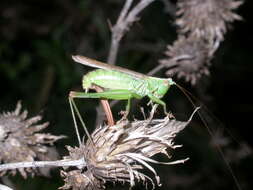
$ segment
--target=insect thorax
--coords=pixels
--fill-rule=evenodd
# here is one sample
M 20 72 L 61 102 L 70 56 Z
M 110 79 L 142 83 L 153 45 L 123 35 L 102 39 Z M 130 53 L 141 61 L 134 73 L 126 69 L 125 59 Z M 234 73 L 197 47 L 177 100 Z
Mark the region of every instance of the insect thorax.
M 171 85 L 175 84 L 172 80 L 172 79 L 168 78 L 170 79 L 165 79 L 153 77 L 149 77 L 149 88 L 153 95 L 158 98 L 162 98 L 167 92 L 169 89 Z

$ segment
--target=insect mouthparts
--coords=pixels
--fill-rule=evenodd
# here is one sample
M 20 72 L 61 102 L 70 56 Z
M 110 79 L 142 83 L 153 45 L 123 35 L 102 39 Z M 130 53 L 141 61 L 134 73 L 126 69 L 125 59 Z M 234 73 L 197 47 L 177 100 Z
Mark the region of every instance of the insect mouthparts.
M 176 85 L 176 81 L 175 83 L 172 78 L 168 78 L 169 85 Z

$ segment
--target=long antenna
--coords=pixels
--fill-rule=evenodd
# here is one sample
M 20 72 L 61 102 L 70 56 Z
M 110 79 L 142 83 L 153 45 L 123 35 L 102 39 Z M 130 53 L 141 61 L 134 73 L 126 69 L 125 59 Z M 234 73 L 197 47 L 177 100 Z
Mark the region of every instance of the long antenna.
M 241 186 L 237 178 L 234 173 L 232 168 L 228 161 L 227 161 L 223 152 L 221 148 L 218 144 L 214 143 L 215 146 L 222 157 L 229 171 L 232 176 L 233 180 L 234 180 L 236 185 L 239 190 L 242 190 Z M 198 107 L 194 102 L 192 99 L 192 98 L 200 102 L 197 98 L 184 88 L 178 84 L 175 85 L 180 89 L 190 102 L 194 108 Z M 215 136 L 214 135 L 212 130 L 208 127 L 207 122 L 204 116 L 200 111 L 201 110 L 200 108 L 197 112 L 203 123 L 207 129 L 208 132 L 211 137 Z

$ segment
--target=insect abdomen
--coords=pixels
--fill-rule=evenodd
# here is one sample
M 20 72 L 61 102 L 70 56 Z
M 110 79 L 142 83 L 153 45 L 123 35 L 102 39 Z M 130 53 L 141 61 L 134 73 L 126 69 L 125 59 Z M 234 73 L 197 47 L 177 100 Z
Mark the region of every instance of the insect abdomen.
M 115 71 L 110 71 L 101 69 L 97 69 L 97 70 L 89 72 L 88 74 L 84 75 L 83 80 L 83 88 L 86 89 L 92 88 L 92 85 L 96 85 L 102 87 L 106 89 L 124 89 L 131 90 L 137 85 L 135 84 L 141 82 L 133 77 L 124 73 L 122 73 Z

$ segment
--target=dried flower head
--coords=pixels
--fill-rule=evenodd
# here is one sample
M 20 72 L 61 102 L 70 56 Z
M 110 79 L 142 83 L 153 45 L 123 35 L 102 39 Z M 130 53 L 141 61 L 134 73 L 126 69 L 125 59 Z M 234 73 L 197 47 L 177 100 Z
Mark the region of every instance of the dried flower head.
M 47 122 L 40 124 L 37 123 L 43 118 L 41 116 L 37 116 L 27 119 L 27 110 L 21 112 L 21 103 L 18 101 L 15 111 L 11 112 L 7 112 L 0 115 L 0 162 L 4 163 L 8 163 L 29 161 L 42 160 L 40 159 L 47 160 L 56 159 L 51 156 L 51 147 L 47 147 L 46 145 L 52 145 L 56 141 L 60 139 L 64 138 L 64 136 L 56 136 L 49 134 L 41 133 L 37 133 L 46 128 L 49 123 Z M 25 179 L 27 176 L 27 172 L 32 174 L 33 176 L 36 170 L 31 168 L 26 169 L 17 169 Z M 9 172 L 13 175 L 17 174 L 16 173 L 16 169 Z M 1 172 L 0 176 L 4 176 L 6 172 Z
M 179 36 L 178 40 L 174 42 L 172 46 L 168 44 L 166 53 L 164 54 L 168 57 L 158 61 L 162 64 L 168 69 L 166 73 L 169 76 L 176 74 L 178 78 L 184 78 L 187 82 L 189 81 L 193 86 L 199 78 L 203 75 L 209 75 L 209 68 L 211 56 L 210 54 L 210 50 L 207 45 L 205 41 L 194 36 L 190 36 L 187 38 L 184 36 Z
M 179 25 L 181 33 L 190 33 L 195 35 L 198 37 L 203 37 L 211 42 L 219 42 L 223 40 L 223 36 L 226 32 L 226 22 L 232 22 L 235 20 L 240 20 L 241 18 L 240 16 L 233 12 L 233 10 L 238 8 L 244 1 L 224 0 L 178 0 L 177 6 L 178 6 L 177 16 L 180 17 L 176 21 L 177 25 Z
M 164 153 L 169 159 L 171 156 L 167 151 L 167 149 L 174 149 L 182 146 L 173 144 L 174 139 L 179 132 L 184 129 L 186 125 L 190 122 L 191 118 L 186 122 L 178 121 L 167 117 L 163 119 L 150 119 L 139 121 L 135 121 L 131 123 L 127 121 L 123 121 L 113 126 L 99 126 L 92 134 L 93 143 L 89 140 L 82 146 L 73 148 L 69 147 L 68 148 L 70 155 L 64 158 L 68 160 L 74 160 L 84 158 L 88 166 L 84 168 L 79 168 L 69 171 L 61 171 L 61 175 L 64 177 L 65 185 L 59 189 L 61 189 L 86 190 L 96 190 L 105 188 L 104 184 L 108 181 L 115 183 L 119 182 L 123 183 L 128 182 L 132 188 L 137 180 L 138 182 L 142 181 L 147 187 L 149 181 L 154 187 L 155 185 L 154 180 L 142 171 L 142 169 L 147 168 L 154 174 L 156 183 L 160 185 L 159 177 L 155 169 L 149 163 L 165 164 L 169 165 L 174 164 L 183 163 L 188 159 L 184 159 L 170 162 L 159 162 L 149 157 L 151 157 L 159 153 Z

